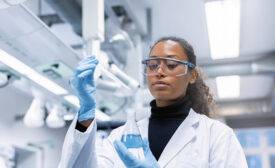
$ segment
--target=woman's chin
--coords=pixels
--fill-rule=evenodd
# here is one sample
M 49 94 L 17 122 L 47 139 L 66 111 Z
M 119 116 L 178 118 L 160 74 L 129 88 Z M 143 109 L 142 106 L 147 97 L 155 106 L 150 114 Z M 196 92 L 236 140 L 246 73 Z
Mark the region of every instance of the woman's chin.
M 171 94 L 170 94 L 166 92 L 156 92 L 158 93 L 154 93 L 153 95 L 155 99 L 166 101 L 172 99 Z

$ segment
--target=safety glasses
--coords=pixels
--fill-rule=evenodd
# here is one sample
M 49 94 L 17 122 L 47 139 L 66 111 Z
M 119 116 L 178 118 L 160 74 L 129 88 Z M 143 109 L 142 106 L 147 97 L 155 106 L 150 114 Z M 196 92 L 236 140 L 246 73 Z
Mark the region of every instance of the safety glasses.
M 176 59 L 168 58 L 164 58 L 152 57 L 154 58 L 149 58 L 142 61 L 142 63 L 144 66 L 144 74 L 147 76 L 153 76 L 157 74 L 158 74 L 159 67 L 167 76 L 182 76 L 187 74 L 188 70 L 188 68 L 193 69 L 195 68 L 195 65 L 189 62 L 185 61 L 181 61 Z

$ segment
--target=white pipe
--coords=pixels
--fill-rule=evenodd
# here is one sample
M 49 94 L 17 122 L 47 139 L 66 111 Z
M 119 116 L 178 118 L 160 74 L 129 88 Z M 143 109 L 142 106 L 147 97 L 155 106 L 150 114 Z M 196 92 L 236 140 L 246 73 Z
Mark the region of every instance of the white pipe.
M 99 79 L 96 81 L 96 88 L 99 89 L 105 90 L 108 91 L 114 92 L 122 86 L 110 81 L 107 81 Z
M 114 64 L 111 64 L 110 69 L 113 74 L 122 81 L 128 86 L 133 89 L 136 89 L 140 87 L 139 83 L 134 79 L 132 78 L 121 70 Z
M 98 67 L 102 72 L 104 74 L 119 84 L 124 87 L 128 89 L 131 89 L 117 77 L 112 73 L 100 64 L 99 63 Z

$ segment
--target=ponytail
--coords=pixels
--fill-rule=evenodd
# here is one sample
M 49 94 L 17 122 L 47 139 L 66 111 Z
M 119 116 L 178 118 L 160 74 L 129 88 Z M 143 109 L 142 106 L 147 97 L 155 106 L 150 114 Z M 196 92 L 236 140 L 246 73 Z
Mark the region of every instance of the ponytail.
M 198 71 L 197 76 L 195 83 L 191 84 L 188 85 L 187 89 L 187 93 L 189 96 L 190 100 L 192 103 L 192 108 L 195 112 L 206 115 L 206 116 L 210 117 L 212 113 L 214 113 L 216 109 L 215 100 L 214 102 L 213 96 L 209 91 L 209 87 L 205 84 L 204 79 L 205 78 L 203 72 L 197 66 Z

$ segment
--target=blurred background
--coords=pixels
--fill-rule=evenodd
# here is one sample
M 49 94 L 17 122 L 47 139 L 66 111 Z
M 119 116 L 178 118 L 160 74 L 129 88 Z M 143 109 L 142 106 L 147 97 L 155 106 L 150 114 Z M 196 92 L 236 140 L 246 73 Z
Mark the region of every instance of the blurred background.
M 178 36 L 184 38 L 194 47 L 198 65 L 206 75 L 206 81 L 217 103 L 217 111 L 214 117 L 233 128 L 245 152 L 249 168 L 275 168 L 275 85 L 274 81 L 275 71 L 275 0 L 104 0 L 0 0 L 0 134 L 0 167 L 33 168 L 56 168 L 60 158 L 63 141 L 67 130 L 79 107 L 78 100 L 70 85 L 69 81 L 78 62 L 86 56 L 96 55 L 100 62 L 96 72 L 98 133 L 97 137 L 99 145 L 108 135 L 111 130 L 123 124 L 126 120 L 126 110 L 135 108 L 137 120 L 150 116 L 150 109 L 149 102 L 153 99 L 147 88 L 141 60 L 148 57 L 150 47 L 159 38 L 163 36 Z

